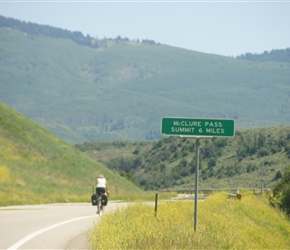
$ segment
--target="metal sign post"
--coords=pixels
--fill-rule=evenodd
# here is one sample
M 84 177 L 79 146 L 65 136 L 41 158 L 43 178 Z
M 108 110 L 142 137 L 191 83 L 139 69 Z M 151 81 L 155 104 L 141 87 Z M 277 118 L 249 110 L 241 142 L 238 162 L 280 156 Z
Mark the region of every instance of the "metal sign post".
M 194 230 L 196 233 L 197 229 L 198 211 L 198 188 L 199 170 L 199 138 L 196 138 L 196 161 L 195 178 L 195 195 L 194 212 Z
M 194 222 L 194 231 L 197 232 L 198 216 L 198 191 L 199 169 L 199 148 L 200 144 L 199 139 L 203 138 L 207 139 L 215 137 L 229 137 L 234 136 L 234 120 L 226 119 L 214 119 L 192 118 L 183 118 L 179 117 L 175 118 L 171 117 L 164 117 L 161 121 L 161 134 L 164 135 L 178 136 L 182 137 L 195 138 L 196 140 L 196 158 L 195 181 L 195 187 Z

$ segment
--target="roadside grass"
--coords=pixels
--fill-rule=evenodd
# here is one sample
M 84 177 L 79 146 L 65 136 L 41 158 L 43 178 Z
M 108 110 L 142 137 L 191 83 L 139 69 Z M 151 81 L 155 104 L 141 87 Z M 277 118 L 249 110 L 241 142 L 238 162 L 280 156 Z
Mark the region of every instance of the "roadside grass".
M 227 193 L 223 192 L 214 193 L 203 202 L 199 203 L 197 232 L 194 232 L 193 224 L 194 204 L 192 201 L 162 202 L 158 205 L 157 218 L 154 217 L 154 206 L 144 203 L 137 203 L 104 215 L 101 220 L 88 235 L 89 242 L 92 249 L 289 249 L 290 243 L 290 222 L 286 219 L 285 215 L 269 205 L 266 197 L 256 196 L 249 192 L 244 191 L 242 200 L 227 199 Z

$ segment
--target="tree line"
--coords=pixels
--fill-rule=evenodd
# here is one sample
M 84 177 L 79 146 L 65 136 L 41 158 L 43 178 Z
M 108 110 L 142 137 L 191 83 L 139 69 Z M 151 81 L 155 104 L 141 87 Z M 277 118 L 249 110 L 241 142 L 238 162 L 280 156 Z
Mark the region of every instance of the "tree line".
M 71 31 L 59 28 L 57 28 L 47 25 L 41 25 L 29 22 L 22 21 L 12 18 L 7 18 L 0 15 L 0 27 L 7 27 L 17 29 L 22 32 L 24 32 L 32 36 L 35 35 L 41 35 L 54 38 L 60 38 L 69 39 L 80 45 L 88 46 L 89 47 L 96 48 L 103 47 L 106 41 L 125 42 L 130 42 L 129 38 L 122 38 L 121 36 L 117 36 L 115 39 L 109 38 L 100 39 L 92 37 L 89 35 L 84 36 L 82 32 L 78 31 Z M 140 41 L 138 38 L 137 40 L 131 40 L 136 43 L 140 43 L 152 45 L 159 45 L 159 43 L 156 43 L 154 40 L 144 39 Z
M 210 140 L 202 140 L 200 150 L 200 178 L 204 181 L 209 180 L 212 178 L 220 179 L 254 173 L 260 170 L 262 161 L 267 174 L 271 174 L 271 181 L 277 181 L 281 176 L 281 170 L 276 168 L 277 162 L 276 157 L 283 154 L 286 159 L 290 159 L 290 127 L 280 127 L 282 128 L 249 129 L 242 132 L 237 131 L 234 138 L 218 138 Z M 111 169 L 135 179 L 145 190 L 151 190 L 157 188 L 166 188 L 183 185 L 190 179 L 195 172 L 195 141 L 184 138 L 174 137 L 165 137 L 157 141 L 149 142 L 139 145 L 131 145 L 129 154 L 117 154 L 105 160 L 105 164 Z M 84 152 L 95 150 L 101 152 L 103 146 L 99 143 L 88 143 L 76 146 Z M 124 148 L 131 144 L 128 142 L 123 144 Z M 230 155 L 227 160 L 224 155 Z M 117 148 L 112 143 L 112 148 Z
M 285 48 L 287 49 L 274 49 L 269 52 L 268 51 L 264 51 L 262 54 L 258 54 L 254 53 L 255 54 L 250 53 L 246 53 L 236 57 L 237 59 L 241 59 L 245 60 L 262 62 L 266 61 L 285 62 L 290 62 L 290 48 Z
M 253 183 L 260 181 L 261 161 L 266 175 L 271 175 L 271 186 L 273 193 L 269 199 L 271 205 L 280 209 L 290 215 L 290 165 L 278 168 L 280 159 L 283 162 L 289 162 L 290 158 L 290 127 L 280 126 L 276 127 L 253 129 L 248 129 L 244 131 L 237 131 L 233 138 L 217 138 L 209 140 L 202 140 L 200 150 L 200 180 L 203 182 L 212 178 L 217 182 L 222 182 L 223 178 L 236 178 L 242 175 L 248 174 L 246 178 L 250 178 L 250 176 L 256 176 Z M 104 162 L 109 168 L 146 190 L 173 188 L 177 188 L 190 182 L 194 179 L 196 155 L 195 154 L 196 145 L 195 140 L 173 137 L 164 137 L 158 141 L 130 142 L 123 141 L 107 142 L 87 142 L 83 144 L 76 145 L 77 148 L 87 153 L 94 152 L 96 160 Z M 107 155 L 107 158 L 101 158 Z

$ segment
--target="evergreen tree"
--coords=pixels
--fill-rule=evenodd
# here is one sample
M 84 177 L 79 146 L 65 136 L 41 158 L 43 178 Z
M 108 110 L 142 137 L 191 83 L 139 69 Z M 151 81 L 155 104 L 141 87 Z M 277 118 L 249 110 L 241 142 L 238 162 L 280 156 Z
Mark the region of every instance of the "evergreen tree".
M 287 167 L 286 167 L 281 179 L 274 188 L 273 190 L 274 198 L 276 198 L 279 207 L 289 215 L 290 213 L 290 166 L 289 166 Z

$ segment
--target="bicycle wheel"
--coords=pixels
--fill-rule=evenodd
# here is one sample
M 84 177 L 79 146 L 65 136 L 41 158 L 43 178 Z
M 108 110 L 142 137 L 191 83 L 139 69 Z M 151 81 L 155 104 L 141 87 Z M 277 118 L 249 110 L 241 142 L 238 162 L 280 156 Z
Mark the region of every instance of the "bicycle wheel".
M 104 209 L 103 211 L 103 206 L 101 204 L 100 209 L 100 213 L 99 214 L 100 216 L 103 215 Z
M 98 195 L 97 202 L 97 214 L 99 214 L 100 215 L 102 207 L 101 200 L 101 195 Z

